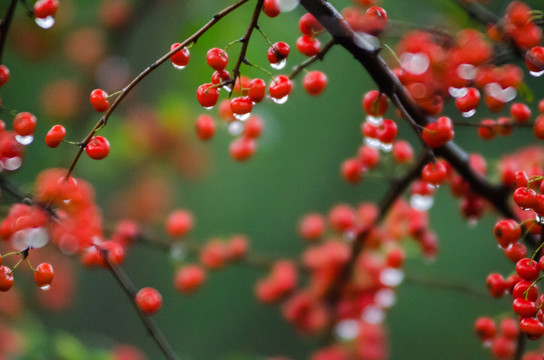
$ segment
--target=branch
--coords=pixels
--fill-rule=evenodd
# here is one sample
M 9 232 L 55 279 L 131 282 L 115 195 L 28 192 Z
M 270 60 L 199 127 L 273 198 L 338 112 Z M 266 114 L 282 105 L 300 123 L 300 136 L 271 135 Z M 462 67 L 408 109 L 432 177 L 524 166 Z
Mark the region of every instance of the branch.
M 292 72 L 289 76 L 290 80 L 296 77 L 300 72 L 318 60 L 322 61 L 326 53 L 332 48 L 335 43 L 334 39 L 329 41 L 319 53 L 311 57 L 299 65 L 295 66 Z
M 17 2 L 17 0 L 12 0 L 4 18 L 1 20 L 0 25 L 0 64 L 2 64 L 2 57 L 5 46 L 7 35 L 16 6 Z
M 159 66 L 169 59 L 174 54 L 182 49 L 190 43 L 195 43 L 199 38 L 201 36 L 225 16 L 250 0 L 239 0 L 239 1 L 214 15 L 211 20 L 196 32 L 176 47 L 158 59 L 150 65 L 130 82 L 119 94 L 108 110 L 104 114 L 85 138 L 79 145 L 79 150 L 71 164 L 66 175 L 66 179 L 68 179 L 73 171 L 77 162 L 85 148 L 97 131 L 107 124 L 108 119 L 120 103 L 137 84 Z

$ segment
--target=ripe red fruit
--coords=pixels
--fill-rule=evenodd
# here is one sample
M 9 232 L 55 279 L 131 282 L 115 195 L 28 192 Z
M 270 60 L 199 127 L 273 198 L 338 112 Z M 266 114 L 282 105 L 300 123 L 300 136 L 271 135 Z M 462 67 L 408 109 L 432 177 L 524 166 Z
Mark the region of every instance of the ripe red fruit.
M 190 58 L 190 54 L 189 50 L 185 47 L 183 47 L 171 56 L 170 59 L 173 64 L 178 67 L 181 68 L 185 67 L 187 65 Z M 170 49 L 171 51 L 178 47 L 181 43 L 176 43 L 172 44 Z
M 533 260 L 530 258 L 523 258 L 516 263 L 516 271 L 519 276 L 523 279 L 527 281 L 533 281 L 537 279 L 540 273 L 540 269 L 537 261 Z
M 536 138 L 543 140 L 544 138 L 544 115 L 539 115 L 535 120 L 533 128 L 533 134 L 534 134 Z
M 468 112 L 475 109 L 478 105 L 480 101 L 480 91 L 475 88 L 468 88 L 466 94 L 455 99 L 455 104 L 457 108 L 460 112 Z
M 184 294 L 189 294 L 195 292 L 202 285 L 205 280 L 206 276 L 204 269 L 197 265 L 187 265 L 177 270 L 174 280 L 174 285 L 176 289 L 180 292 Z
M 231 156 L 234 160 L 240 161 L 244 161 L 248 159 L 252 156 L 255 151 L 255 141 L 251 138 L 247 138 L 243 136 L 231 142 L 229 148 L 229 152 Z
M 383 93 L 381 93 L 377 90 L 373 90 L 366 93 L 363 98 L 362 102 L 363 108 L 367 114 L 376 117 L 381 116 L 387 111 L 388 105 L 387 100 L 387 96 Z
M 511 244 L 504 249 L 505 256 L 512 262 L 515 263 L 521 259 L 527 256 L 528 251 L 525 245 L 521 243 L 517 242 L 512 244 Z M 542 270 L 542 267 L 539 260 L 539 265 Z
M 540 46 L 535 46 L 525 53 L 525 63 L 530 72 L 539 73 L 544 70 L 544 47 Z
M 54 275 L 54 271 L 52 265 L 48 263 L 41 263 L 36 267 L 36 271 L 34 273 L 34 279 L 37 286 L 41 288 L 48 287 L 49 287 L 53 279 Z
M 211 48 L 207 53 L 206 58 L 207 64 L 215 70 L 224 70 L 228 62 L 228 56 L 226 52 L 222 49 L 216 48 Z
M 321 44 L 318 39 L 309 35 L 303 35 L 297 39 L 296 45 L 298 50 L 303 54 L 309 57 L 313 56 L 319 53 L 321 49 Z
M 438 118 L 436 122 L 426 125 L 421 134 L 423 139 L 428 146 L 432 148 L 438 147 L 453 139 L 454 134 L 452 121 L 447 117 L 443 116 Z
M 267 57 L 270 64 L 275 64 L 280 62 L 285 59 L 289 55 L 290 49 L 289 45 L 286 43 L 281 41 L 275 43 L 268 49 L 267 53 Z
M 90 97 L 90 101 L 92 106 L 95 111 L 100 112 L 105 112 L 109 109 L 110 105 L 108 98 L 108 95 L 104 90 L 100 89 L 96 89 L 91 92 Z
M 497 241 L 501 247 L 505 248 L 509 245 L 515 242 L 520 238 L 521 234 L 521 228 L 515 220 L 511 219 L 504 219 L 497 222 L 494 227 L 494 234 Z
M 271 97 L 278 100 L 282 99 L 290 94 L 292 87 L 292 83 L 288 76 L 283 75 L 279 75 L 272 81 L 269 87 L 269 92 Z
M 397 163 L 407 163 L 412 161 L 414 154 L 413 147 L 408 142 L 403 140 L 398 141 L 394 142 L 392 152 L 393 157 Z
M 312 240 L 319 239 L 323 234 L 325 227 L 325 222 L 323 216 L 317 213 L 311 213 L 304 216 L 300 221 L 298 225 L 298 229 L 300 236 L 307 240 Z
M 194 223 L 194 219 L 191 211 L 179 209 L 172 212 L 169 216 L 166 223 L 166 230 L 169 235 L 173 237 L 181 237 L 186 235 L 193 227 Z
M 202 140 L 207 140 L 211 138 L 215 133 L 215 125 L 214 121 L 212 117 L 208 115 L 200 115 L 197 119 L 195 125 L 196 132 L 198 137 Z
M 38 0 L 34 5 L 33 9 L 35 18 L 45 18 L 49 16 L 53 16 L 55 15 L 58 8 L 59 3 L 58 0 Z
M 532 317 L 536 315 L 537 310 L 537 306 L 535 302 L 533 301 L 527 300 L 521 297 L 517 298 L 515 298 L 513 302 L 512 307 L 515 313 L 523 317 Z
M 32 135 L 34 132 L 36 127 L 37 121 L 36 117 L 32 114 L 27 112 L 21 112 L 16 115 L 13 120 L 13 128 L 16 133 L 21 136 L 25 136 Z
M 4 65 L 0 65 L 0 87 L 4 85 L 8 82 L 9 78 L 10 72 L 8 67 Z
M 248 95 L 252 101 L 252 102 L 257 103 L 261 102 L 265 97 L 266 93 L 266 84 L 264 80 L 259 78 L 258 78 L 251 80 L 251 81 L 249 85 L 249 91 Z
M 485 140 L 489 140 L 493 139 L 496 135 L 496 124 L 495 120 L 491 119 L 483 119 L 480 124 L 482 125 L 478 127 L 478 134 L 481 138 Z
M 511 292 L 514 298 L 526 298 L 531 301 L 536 301 L 539 295 L 537 287 L 531 281 L 519 280 L 514 286 Z
M 207 267 L 211 269 L 218 269 L 223 267 L 229 255 L 228 249 L 226 245 L 221 240 L 213 239 L 208 241 L 205 246 L 201 249 L 200 256 L 200 262 Z
M 501 274 L 497 273 L 492 273 L 487 276 L 486 280 L 486 284 L 489 292 L 493 297 L 498 298 L 502 297 L 507 289 L 507 285 L 504 278 Z
M 358 158 L 351 158 L 345 160 L 342 164 L 341 173 L 345 180 L 351 184 L 355 184 L 361 181 L 364 172 L 364 168 Z
M 520 331 L 526 334 L 531 340 L 535 340 L 541 337 L 544 333 L 544 324 L 539 320 L 533 317 L 526 317 L 520 320 Z
M 160 293 L 155 289 L 151 287 L 146 287 L 139 290 L 135 296 L 135 301 L 139 309 L 145 314 L 150 315 L 155 313 L 161 308 L 162 304 L 162 297 Z
M 65 128 L 61 125 L 56 124 L 48 132 L 45 137 L 45 142 L 48 147 L 53 148 L 54 148 L 58 147 L 64 138 L 66 134 L 66 132 Z
M 1 267 L 0 265 L 0 291 L 5 292 L 11 289 L 13 285 L 14 281 L 13 274 L 10 268 L 6 266 L 2 265 Z
M 263 11 L 267 16 L 272 18 L 278 16 L 280 13 L 280 5 L 279 0 L 264 0 L 263 7 Z
M 477 334 L 481 341 L 484 341 L 493 338 L 497 332 L 497 328 L 494 320 L 488 317 L 480 317 L 475 321 L 474 328 Z
M 443 183 L 446 179 L 448 174 L 446 166 L 440 161 L 436 162 L 427 163 L 422 170 L 421 176 L 423 181 L 427 182 L 433 185 L 439 185 Z
M 214 106 L 217 102 L 219 97 L 219 90 L 215 87 L 211 87 L 214 85 L 211 83 L 207 83 L 199 86 L 197 90 L 197 99 L 201 106 L 205 108 L 210 108 Z
M 516 188 L 513 194 L 513 198 L 515 202 L 520 208 L 525 209 L 533 209 L 536 205 L 536 192 L 533 190 L 524 186 Z
M 85 150 L 88 156 L 93 159 L 98 160 L 104 159 L 109 153 L 110 149 L 110 145 L 107 139 L 102 136 L 98 135 L 91 138 L 91 139 L 85 148 Z
M 498 359 L 510 359 L 514 355 L 516 348 L 516 341 L 502 337 L 497 337 L 492 340 L 491 347 L 491 353 Z
M 376 131 L 376 136 L 381 143 L 388 144 L 392 144 L 395 139 L 398 131 L 398 127 L 394 121 L 390 119 L 384 119 Z
M 316 96 L 322 93 L 325 88 L 327 84 L 327 76 L 323 72 L 319 71 L 311 71 L 304 76 L 303 82 L 303 86 L 307 93 L 313 96 Z
M 513 103 L 510 108 L 510 112 L 515 121 L 519 123 L 525 123 L 529 120 L 531 115 L 531 111 L 530 109 L 526 104 L 522 103 Z
M 214 85 L 219 84 L 226 81 L 230 79 L 230 73 L 226 70 L 221 70 L 217 71 L 214 71 L 211 78 L 211 83 Z
M 349 229 L 353 229 L 355 225 L 356 221 L 356 217 L 353 208 L 348 205 L 344 204 L 338 204 L 331 209 L 328 215 L 329 221 L 332 227 L 338 231 L 343 232 Z
M 257 116 L 251 116 L 245 123 L 244 127 L 243 136 L 247 138 L 250 138 L 255 139 L 259 137 L 262 131 L 263 126 L 261 118 Z
M 363 18 L 363 31 L 372 35 L 377 36 L 385 29 L 387 22 L 387 15 L 386 11 L 382 8 L 377 6 L 372 6 L 365 11 Z
M 241 96 L 231 99 L 230 105 L 233 113 L 233 114 L 238 115 L 245 115 L 250 113 L 253 107 L 253 103 L 250 97 L 248 96 Z
M 239 260 L 244 258 L 248 252 L 249 244 L 249 240 L 246 235 L 236 234 L 230 237 L 230 239 L 227 244 L 227 251 L 228 255 L 227 256 L 229 260 Z
M 299 28 L 302 34 L 305 35 L 313 36 L 319 33 L 323 30 L 323 27 L 311 13 L 306 13 L 300 18 L 299 23 Z

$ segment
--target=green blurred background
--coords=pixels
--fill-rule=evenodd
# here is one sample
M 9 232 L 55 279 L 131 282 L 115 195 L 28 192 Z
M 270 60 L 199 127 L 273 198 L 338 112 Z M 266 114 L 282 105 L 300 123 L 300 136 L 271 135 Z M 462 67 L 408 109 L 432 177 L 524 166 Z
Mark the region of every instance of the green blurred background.
M 265 129 L 256 153 L 247 163 L 236 163 L 227 153 L 231 137 L 223 127 L 209 143 L 201 144 L 192 131 L 195 118 L 203 111 L 195 100 L 195 89 L 212 75 L 204 60 L 208 48 L 225 45 L 243 36 L 253 8 L 249 3 L 205 34 L 191 49 L 191 59 L 187 68 L 179 72 L 166 63 L 139 84 L 102 132 L 112 144 L 110 157 L 99 162 L 83 157 L 77 165 L 74 175 L 92 182 L 107 225 L 128 215 L 138 216 L 139 199 L 133 195 L 144 189 L 157 189 L 158 211 L 146 219 L 146 229 L 167 239 L 161 227 L 166 213 L 176 207 L 192 209 L 197 224 L 189 239 L 199 244 L 210 238 L 245 232 L 251 239 L 251 248 L 258 254 L 297 258 L 305 246 L 295 232 L 299 216 L 310 211 L 325 213 L 336 203 L 343 202 L 355 205 L 362 201 L 379 200 L 386 189 L 386 182 L 381 176 L 371 176 L 355 187 L 345 183 L 338 172 L 342 161 L 354 155 L 362 141 L 359 129 L 363 116 L 360 103 L 362 94 L 375 87 L 359 64 L 340 48 L 333 48 L 322 63 L 316 63 L 311 68 L 325 71 L 330 81 L 327 90 L 317 99 L 303 92 L 299 78 L 287 103 L 279 106 L 267 100 L 254 110 L 265 119 Z M 28 147 L 24 167 L 9 177 L 30 192 L 35 176 L 46 167 L 68 167 L 77 149 L 64 144 L 58 149 L 47 149 L 42 138 L 54 123 L 66 125 L 69 139 L 79 141 L 99 119 L 87 101 L 90 91 L 99 86 L 112 93 L 168 50 L 172 43 L 184 40 L 230 2 L 225 0 L 178 1 L 128 1 L 131 18 L 120 26 L 110 23 L 103 9 L 117 1 L 62 0 L 55 27 L 41 31 L 19 6 L 8 40 L 3 62 L 11 69 L 11 82 L 0 91 L 4 108 L 34 112 L 39 120 L 36 141 Z M 387 315 L 391 359 L 481 359 L 491 358 L 472 332 L 473 319 L 482 314 L 491 316 L 511 310 L 508 302 L 428 285 L 433 282 L 459 284 L 485 292 L 485 277 L 491 270 L 509 274 L 513 268 L 496 247 L 491 231 L 496 216 L 488 214 L 473 226 L 461 218 L 456 201 L 445 187 L 439 190 L 430 215 L 432 226 L 440 238 L 439 257 L 429 264 L 417 256 L 407 261 L 405 282 L 398 288 L 398 302 Z M 280 355 L 303 360 L 319 346 L 317 339 L 301 335 L 281 318 L 279 307 L 259 304 L 254 297 L 254 282 L 266 273 L 237 263 L 218 271 L 211 271 L 203 288 L 193 297 L 180 296 L 171 284 L 176 263 L 167 253 L 145 245 L 130 248 L 124 268 L 138 287 L 153 286 L 160 290 L 164 298 L 163 308 L 154 318 L 182 359 L 257 359 Z M 74 261 L 77 274 L 73 304 L 64 311 L 47 311 L 38 306 L 32 296 L 31 284 L 17 284 L 23 292 L 28 313 L 12 321 L 32 337 L 30 358 L 45 359 L 54 346 L 75 347 L 71 356 L 92 358 L 117 343 L 129 343 L 142 349 L 151 360 L 162 356 L 145 331 L 125 295 L 107 271 L 83 268 Z M 403 33 L 419 24 L 444 26 L 450 32 L 469 26 L 482 27 L 474 23 L 449 0 L 427 1 L 383 1 L 382 5 L 394 21 L 384 41 L 392 47 Z M 472 128 L 456 129 L 455 141 L 471 152 L 482 152 L 492 168 L 501 155 L 534 141 L 530 131 L 516 131 L 514 136 L 483 143 Z M 273 42 L 283 40 L 293 45 L 287 69 L 305 60 L 294 48 L 301 8 L 272 19 L 262 16 L 260 26 Z M 266 43 L 258 33 L 254 33 L 247 57 L 256 64 L 266 65 Z M 538 99 L 542 97 L 541 80 L 526 79 Z M 109 58 L 109 67 L 117 70 L 97 78 L 98 68 Z M 400 124 L 400 136 L 416 144 L 407 126 Z M 149 111 L 157 119 L 151 126 L 137 117 Z M 243 75 L 262 76 L 258 70 L 242 67 Z M 240 46 L 233 45 L 229 53 L 233 62 Z M 496 10 L 504 9 L 505 1 L 489 4 Z M 333 1 L 337 9 L 351 4 L 347 1 Z M 0 9 L 4 13 L 8 0 L 3 0 Z M 6 195 L 1 203 L 10 203 Z

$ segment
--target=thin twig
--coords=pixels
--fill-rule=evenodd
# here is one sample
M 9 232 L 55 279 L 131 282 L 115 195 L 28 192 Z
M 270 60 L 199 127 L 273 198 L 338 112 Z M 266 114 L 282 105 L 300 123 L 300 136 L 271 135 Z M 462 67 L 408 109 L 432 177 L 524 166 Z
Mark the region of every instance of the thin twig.
M 12 0 L 6 14 L 0 23 L 0 64 L 2 64 L 2 57 L 6 42 L 7 36 L 17 3 L 17 0 Z
M 294 79 L 299 73 L 312 64 L 318 60 L 322 61 L 324 57 L 333 46 L 335 43 L 334 39 L 333 39 L 329 41 L 319 53 L 311 57 L 302 63 L 294 67 L 292 72 L 289 76 L 290 79 Z

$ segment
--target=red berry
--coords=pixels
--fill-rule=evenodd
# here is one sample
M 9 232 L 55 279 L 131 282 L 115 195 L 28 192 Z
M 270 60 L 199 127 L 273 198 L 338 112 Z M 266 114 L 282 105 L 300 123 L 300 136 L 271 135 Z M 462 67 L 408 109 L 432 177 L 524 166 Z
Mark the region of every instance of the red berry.
M 259 78 L 256 78 L 251 81 L 249 85 L 249 91 L 248 96 L 251 98 L 252 102 L 257 103 L 261 102 L 265 97 L 266 93 L 266 85 L 265 81 Z
M 42 263 L 36 267 L 36 271 L 34 273 L 34 279 L 37 286 L 41 288 L 49 287 L 53 279 L 54 275 L 54 271 L 52 266 L 48 263 Z
M 100 112 L 105 112 L 109 109 L 110 105 L 108 98 L 108 95 L 104 90 L 100 89 L 96 89 L 91 92 L 90 97 L 90 101 L 92 106 L 95 111 Z
M 343 204 L 338 204 L 331 209 L 328 215 L 329 221 L 331 225 L 334 229 L 338 231 L 343 232 L 349 229 L 353 229 L 356 222 L 356 218 L 354 210 L 349 205 Z
M 323 234 L 325 227 L 325 222 L 323 216 L 317 213 L 312 213 L 304 216 L 300 221 L 298 225 L 298 229 L 300 236 L 307 240 L 312 240 L 319 239 Z
M 48 132 L 45 137 L 45 142 L 47 146 L 51 148 L 55 148 L 58 147 L 64 138 L 66 134 L 66 132 L 65 128 L 61 125 L 54 125 Z
M 58 8 L 59 3 L 58 0 L 38 0 L 34 5 L 33 9 L 34 11 L 34 17 L 37 18 L 45 18 L 49 16 L 54 16 Z
M 487 276 L 486 280 L 486 284 L 489 291 L 492 297 L 499 298 L 503 296 L 507 288 L 507 285 L 504 278 L 501 274 L 496 273 L 492 273 Z
M 201 249 L 200 256 L 200 262 L 207 267 L 213 269 L 219 269 L 223 267 L 225 263 L 228 258 L 229 254 L 227 246 L 221 240 L 213 239 L 208 241 L 205 246 Z
M 363 16 L 363 31 L 372 35 L 377 36 L 384 30 L 387 23 L 387 15 L 386 11 L 382 8 L 377 6 L 372 6 L 366 10 Z
M 160 293 L 155 289 L 150 287 L 146 287 L 139 290 L 135 296 L 135 301 L 139 309 L 145 314 L 150 315 L 155 313 L 161 308 L 162 304 L 162 297 Z
M 170 59 L 174 65 L 180 68 L 182 68 L 186 66 L 187 65 L 190 58 L 190 54 L 189 50 L 185 47 L 183 47 L 171 56 Z M 178 47 L 181 43 L 176 43 L 172 44 L 170 49 L 171 51 Z
M 275 43 L 268 49 L 267 53 L 267 57 L 270 64 L 276 64 L 287 58 L 288 54 L 289 56 L 290 49 L 289 45 L 286 43 L 281 41 Z
M 532 317 L 536 315 L 537 310 L 537 306 L 535 302 L 533 301 L 527 300 L 524 298 L 520 297 L 514 299 L 512 307 L 515 313 L 523 317 Z
M 525 53 L 525 63 L 530 72 L 539 73 L 544 70 L 544 47 L 540 46 L 535 46 Z
M 532 301 L 536 301 L 538 297 L 538 289 L 531 281 L 519 280 L 514 286 L 511 292 L 514 298 L 526 298 Z
M 387 97 L 384 93 L 380 93 L 378 90 L 373 90 L 366 93 L 363 98 L 362 103 L 364 109 L 367 114 L 376 117 L 381 116 L 387 111 L 388 105 L 387 101 Z
M 187 265 L 177 270 L 174 280 L 174 285 L 176 289 L 180 292 L 185 294 L 189 294 L 195 292 L 202 285 L 205 280 L 206 276 L 204 269 L 197 265 Z
M 327 76 L 323 72 L 319 71 L 311 71 L 304 76 L 303 82 L 303 86 L 306 91 L 311 95 L 316 96 L 322 93 L 325 88 L 327 84 Z
M 250 113 L 253 107 L 253 103 L 250 97 L 248 96 L 242 96 L 231 99 L 231 109 L 234 115 L 245 115 Z
M 110 149 L 110 145 L 107 139 L 102 136 L 98 135 L 91 138 L 91 139 L 85 148 L 87 155 L 91 158 L 97 160 L 104 159 L 109 153 Z
M 535 137 L 539 139 L 544 140 L 544 115 L 540 115 L 536 117 L 533 128 L 533 133 Z
M 533 317 L 526 317 L 520 320 L 520 331 L 527 335 L 531 340 L 535 340 L 541 337 L 544 333 L 544 324 L 539 320 Z
M 0 65 L 0 87 L 4 85 L 8 82 L 9 78 L 10 72 L 8 67 L 4 65 Z
M 392 144 L 395 139 L 398 131 L 398 127 L 394 121 L 390 119 L 384 119 L 376 131 L 376 136 L 381 143 L 388 144 Z
M 436 162 L 432 162 L 427 164 L 422 170 L 422 180 L 429 183 L 433 185 L 439 185 L 443 183 L 446 179 L 448 174 L 446 166 L 440 161 Z
M 516 263 L 516 271 L 519 276 L 523 279 L 527 281 L 533 281 L 537 279 L 540 273 L 540 269 L 537 261 L 533 260 L 529 258 L 523 258 Z
M 515 263 L 521 259 L 527 256 L 528 251 L 525 245 L 521 243 L 517 242 L 509 245 L 504 249 L 505 255 L 511 262 Z M 539 265 L 540 267 L 540 262 Z
M 491 119 L 483 119 L 480 124 L 482 125 L 478 127 L 478 134 L 481 138 L 485 140 L 489 140 L 493 139 L 496 135 L 496 124 L 495 120 Z
M 505 219 L 497 222 L 494 227 L 494 234 L 497 241 L 501 247 L 505 248 L 509 245 L 515 242 L 520 238 L 521 234 L 521 228 L 515 220 L 509 219 Z
M 480 317 L 475 321 L 474 328 L 477 334 L 481 341 L 492 339 L 496 335 L 497 331 L 496 325 L 493 319 L 486 317 Z
M 219 84 L 228 80 L 230 80 L 230 73 L 226 70 L 221 70 L 217 71 L 214 71 L 211 78 L 211 83 L 214 85 Z
M 229 147 L 229 152 L 231 156 L 234 160 L 240 161 L 244 161 L 250 158 L 253 154 L 255 150 L 255 141 L 251 138 L 241 137 L 233 141 L 232 141 Z
M 207 53 L 206 58 L 207 64 L 215 70 L 223 70 L 227 66 L 228 60 L 228 56 L 226 52 L 222 49 L 216 48 L 211 48 Z
M 300 18 L 299 23 L 299 28 L 302 34 L 311 36 L 315 35 L 319 33 L 323 30 L 323 27 L 311 13 L 306 13 Z
M 371 169 L 375 168 L 378 164 L 380 159 L 380 154 L 379 150 L 372 147 L 365 145 L 361 145 L 358 151 L 358 158 L 362 166 L 366 168 Z
M 319 53 L 321 49 L 321 44 L 318 39 L 309 35 L 303 35 L 297 39 L 296 45 L 298 50 L 303 54 L 309 57 L 313 56 Z
M 262 130 L 263 127 L 261 118 L 257 116 L 251 116 L 245 123 L 244 127 L 243 136 L 247 138 L 251 138 L 254 139 L 258 138 L 261 134 Z
M 263 11 L 267 16 L 272 18 L 278 16 L 280 13 L 280 5 L 279 0 L 264 0 L 263 7 Z
M 16 133 L 21 136 L 26 136 L 34 134 L 35 129 L 36 127 L 37 121 L 36 117 L 32 114 L 27 112 L 21 112 L 16 115 L 13 120 L 13 128 Z
M 355 184 L 361 181 L 364 172 L 364 168 L 358 158 L 351 158 L 346 160 L 342 163 L 342 167 L 341 169 L 342 175 L 346 181 L 352 184 Z
M 292 82 L 287 76 L 283 75 L 279 75 L 272 81 L 269 87 L 269 92 L 271 97 L 275 99 L 282 99 L 287 96 L 288 96 L 291 91 L 292 87 Z
M 535 207 L 537 202 L 536 197 L 536 192 L 530 188 L 524 187 L 518 187 L 513 194 L 513 198 L 515 202 L 520 208 L 525 209 L 531 209 Z
M 394 142 L 392 152 L 393 157 L 397 163 L 407 163 L 413 161 L 414 152 L 413 147 L 408 142 L 403 140 L 398 141 Z
M 197 119 L 195 125 L 196 132 L 198 137 L 202 140 L 207 140 L 211 138 L 215 133 L 215 125 L 214 121 L 212 117 L 208 115 L 200 115 Z
M 197 99 L 201 106 L 205 108 L 209 108 L 213 107 L 217 103 L 219 96 L 219 92 L 218 88 L 214 87 L 212 83 L 207 83 L 199 86 L 197 90 Z
M 13 285 L 14 281 L 13 273 L 9 267 L 3 265 L 1 266 L 0 267 L 0 291 L 5 292 L 11 289 Z
M 98 245 L 97 246 L 97 252 L 98 256 L 97 260 L 97 265 L 107 268 L 111 265 L 118 265 L 122 263 L 124 259 L 125 251 L 123 247 L 119 243 L 112 241 L 105 241 Z M 104 257 L 106 254 L 107 258 Z
M 480 92 L 475 88 L 468 88 L 466 94 L 455 99 L 455 104 L 458 110 L 463 113 L 468 112 L 475 109 L 478 105 L 480 100 Z
M 508 317 L 501 320 L 500 327 L 502 335 L 506 338 L 516 340 L 519 334 L 518 322 L 515 319 Z
M 426 125 L 421 134 L 423 139 L 428 146 L 432 148 L 438 147 L 453 139 L 454 134 L 452 121 L 447 117 L 443 116 L 438 118 L 436 122 Z
M 510 112 L 515 121 L 519 123 L 525 123 L 529 120 L 531 115 L 531 111 L 529 107 L 525 104 L 521 103 L 513 103 L 510 108 Z
M 166 223 L 166 230 L 169 235 L 173 237 L 181 237 L 186 235 L 193 227 L 194 223 L 194 219 L 191 211 L 179 209 L 172 212 L 169 216 Z

